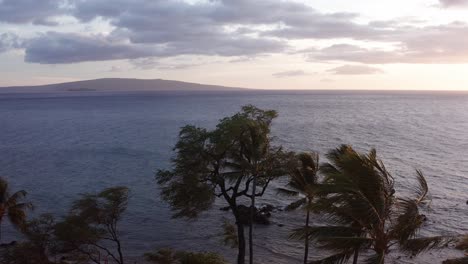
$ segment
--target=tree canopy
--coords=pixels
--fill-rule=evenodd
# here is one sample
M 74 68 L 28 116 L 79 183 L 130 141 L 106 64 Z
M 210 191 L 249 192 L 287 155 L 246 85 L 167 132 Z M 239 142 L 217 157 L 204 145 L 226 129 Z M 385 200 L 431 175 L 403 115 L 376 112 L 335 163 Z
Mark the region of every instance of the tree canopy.
M 209 209 L 217 197 L 223 198 L 227 203 L 235 218 L 238 231 L 239 250 L 238 263 L 243 263 L 245 247 L 243 228 L 238 210 L 238 199 L 242 197 L 253 198 L 264 194 L 271 181 L 285 173 L 285 164 L 292 154 L 283 151 L 281 147 L 271 145 L 270 127 L 273 120 L 278 114 L 272 110 L 263 110 L 250 105 L 243 107 L 241 112 L 220 120 L 215 129 L 209 130 L 191 125 L 187 125 L 180 130 L 179 139 L 174 148 L 175 153 L 170 170 L 158 170 L 157 179 L 161 187 L 161 195 L 170 205 L 175 217 L 182 217 L 195 218 L 203 211 Z M 259 191 L 251 192 L 253 187 L 258 187 Z

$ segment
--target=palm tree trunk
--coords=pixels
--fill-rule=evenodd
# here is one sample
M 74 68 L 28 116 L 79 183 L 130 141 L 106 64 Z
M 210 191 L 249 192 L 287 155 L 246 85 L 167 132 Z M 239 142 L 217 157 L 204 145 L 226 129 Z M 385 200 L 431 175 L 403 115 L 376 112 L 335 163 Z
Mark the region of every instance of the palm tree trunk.
M 1 214 L 0 217 L 0 245 L 1 243 L 1 239 L 2 235 L 1 230 L 2 218 L 3 218 Z
M 354 251 L 354 253 L 353 264 L 357 264 L 358 263 L 359 251 L 359 247 L 356 247 Z
M 307 208 L 306 217 L 306 225 L 305 223 L 306 230 L 306 234 L 304 246 L 305 246 L 304 257 L 304 264 L 307 264 L 308 260 L 309 246 L 309 229 L 308 231 L 309 226 L 310 214 L 309 208 Z M 310 205 L 310 201 L 308 198 L 308 205 Z
M 253 178 L 252 185 L 253 183 L 252 190 L 251 205 L 250 212 L 249 231 L 249 264 L 253 264 L 253 224 L 255 212 L 255 204 L 256 184 L 256 175 L 254 175 Z

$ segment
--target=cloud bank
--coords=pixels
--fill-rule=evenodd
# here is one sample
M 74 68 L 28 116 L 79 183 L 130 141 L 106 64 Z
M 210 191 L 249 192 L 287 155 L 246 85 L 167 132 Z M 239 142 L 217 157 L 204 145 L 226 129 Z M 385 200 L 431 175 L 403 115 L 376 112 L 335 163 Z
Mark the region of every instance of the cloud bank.
M 315 47 L 302 51 L 295 51 L 295 54 L 304 54 L 309 61 L 320 62 L 335 61 L 349 63 L 378 64 L 401 63 L 468 63 L 468 25 L 460 22 L 448 24 L 428 26 L 418 26 L 406 24 L 401 21 L 371 21 L 367 23 L 359 23 L 359 14 L 343 12 L 327 13 L 320 12 L 306 4 L 292 1 L 266 0 L 215 0 L 194 2 L 154 0 L 0 0 L 0 22 L 19 25 L 32 24 L 49 27 L 50 31 L 22 40 L 21 48 L 25 50 L 25 62 L 48 64 L 64 64 L 91 61 L 150 59 L 192 55 L 253 58 L 264 54 L 291 53 L 295 48 L 291 42 L 298 40 L 310 40 L 310 44 L 317 40 L 330 40 L 336 44 L 320 48 Z M 99 34 L 83 32 L 79 33 L 63 30 L 57 22 L 60 16 L 70 17 L 83 26 L 98 21 L 102 21 L 110 26 L 110 32 Z M 0 52 L 19 46 L 3 36 L 0 40 Z M 468 0 L 440 0 L 441 5 L 448 7 L 466 5 Z M 355 43 L 383 43 L 386 49 L 361 46 Z
M 19 24 L 33 23 L 39 25 L 46 25 L 51 26 L 57 24 L 50 18 L 64 13 L 63 6 L 67 3 L 63 0 L 0 0 L 0 22 Z

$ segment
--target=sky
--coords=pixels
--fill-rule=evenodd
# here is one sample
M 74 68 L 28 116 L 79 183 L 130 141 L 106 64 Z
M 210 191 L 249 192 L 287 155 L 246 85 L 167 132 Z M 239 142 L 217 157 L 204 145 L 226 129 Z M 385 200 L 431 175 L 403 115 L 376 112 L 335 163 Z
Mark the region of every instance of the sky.
M 276 89 L 456 90 L 468 90 L 468 0 L 284 0 L 0 0 L 0 86 L 33 85 L 101 78 L 127 78 L 164 79 L 249 88 Z

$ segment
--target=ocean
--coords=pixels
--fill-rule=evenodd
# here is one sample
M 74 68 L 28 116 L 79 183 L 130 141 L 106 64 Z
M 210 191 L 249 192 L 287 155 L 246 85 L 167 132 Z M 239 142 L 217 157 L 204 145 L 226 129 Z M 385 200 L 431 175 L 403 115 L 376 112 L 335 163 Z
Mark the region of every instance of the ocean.
M 230 213 L 218 209 L 226 205 L 221 200 L 195 221 L 171 218 L 170 208 L 160 198 L 154 175 L 157 168 L 168 168 L 180 127 L 191 124 L 212 129 L 221 118 L 234 114 L 244 105 L 252 104 L 261 108 L 278 110 L 279 116 L 273 124 L 274 143 L 295 151 L 318 151 L 321 155 L 341 144 L 350 144 L 362 152 L 374 148 L 395 178 L 398 195 L 405 196 L 415 180 L 415 169 L 421 169 L 426 176 L 430 189 L 431 201 L 424 213 L 428 219 L 421 235 L 447 235 L 468 233 L 468 93 L 443 92 L 301 91 L 247 91 L 243 92 L 143 92 L 124 93 L 72 92 L 49 94 L 0 94 L 0 175 L 9 181 L 12 190 L 24 189 L 35 206 L 34 215 L 50 212 L 60 219 L 80 193 L 95 192 L 107 187 L 124 185 L 132 189 L 128 209 L 121 223 L 125 254 L 136 259 L 144 253 L 160 247 L 172 247 L 184 250 L 220 252 L 232 262 L 237 251 L 222 245 L 222 218 L 231 219 Z M 256 263 L 301 263 L 303 243 L 287 239 L 290 229 L 300 226 L 304 220 L 304 211 L 291 212 L 274 212 L 270 226 L 258 226 L 255 230 Z M 389 263 L 437 263 L 450 256 L 461 256 L 461 252 L 447 249 L 440 251 L 432 251 L 415 258 L 409 258 L 395 251 Z M 268 193 L 258 200 L 258 204 L 287 205 L 291 200 L 276 195 L 274 189 L 285 184 L 286 178 L 273 183 Z M 18 233 L 4 220 L 2 226 L 2 242 L 21 239 Z M 310 256 L 324 256 L 324 252 L 311 249 Z M 319 216 L 313 216 L 313 223 L 320 224 Z

